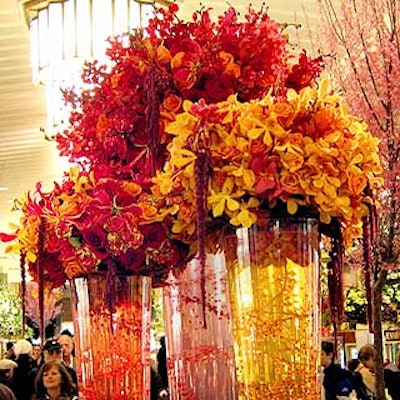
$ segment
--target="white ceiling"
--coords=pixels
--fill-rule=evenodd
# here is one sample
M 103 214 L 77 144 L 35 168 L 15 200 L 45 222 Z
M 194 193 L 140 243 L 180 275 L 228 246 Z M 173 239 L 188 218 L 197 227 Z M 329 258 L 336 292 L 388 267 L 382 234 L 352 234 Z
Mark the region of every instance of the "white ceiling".
M 8 231 L 9 222 L 18 219 L 16 213 L 10 213 L 11 204 L 13 199 L 19 197 L 26 191 L 32 189 L 37 181 L 42 181 L 45 186 L 50 186 L 53 181 L 61 176 L 61 168 L 54 143 L 45 140 L 44 135 L 39 129 L 45 125 L 45 110 L 44 91 L 42 87 L 34 87 L 31 81 L 31 74 L 29 62 L 29 30 L 19 12 L 18 0 L 0 0 L 0 187 L 8 187 L 5 191 L 0 190 L 0 232 Z M 307 20 L 314 22 L 318 19 L 316 11 L 318 0 L 271 0 L 267 2 L 272 17 L 283 22 L 304 22 L 304 9 L 307 9 Z M 190 16 L 195 9 L 199 8 L 200 0 L 177 0 L 182 17 Z M 12 270 L 18 278 L 17 256 L 10 258 L 0 253 L 0 270 Z M 228 3 L 222 0 L 201 0 L 202 5 L 214 7 L 216 14 L 222 13 L 226 8 Z M 239 0 L 230 0 L 229 3 L 239 9 L 244 10 L 250 2 Z M 263 2 L 259 0 L 250 1 L 256 7 Z M 307 36 L 308 27 L 302 31 Z

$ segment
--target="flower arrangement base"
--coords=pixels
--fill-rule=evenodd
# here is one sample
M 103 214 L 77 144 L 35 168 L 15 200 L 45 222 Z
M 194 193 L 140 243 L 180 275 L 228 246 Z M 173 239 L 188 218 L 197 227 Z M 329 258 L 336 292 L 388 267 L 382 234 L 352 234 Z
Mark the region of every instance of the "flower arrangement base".
M 77 358 L 77 367 L 79 382 L 80 399 L 89 400 L 146 400 L 150 398 L 150 328 L 151 316 L 150 299 L 151 279 L 146 277 L 126 276 L 119 275 L 114 278 L 111 284 L 112 288 L 107 288 L 108 284 L 106 274 L 99 273 L 72 280 L 73 312 Z
M 223 255 L 207 255 L 205 273 L 206 282 L 204 299 L 201 288 L 201 269 L 198 260 L 192 260 L 188 265 L 183 273 L 177 277 L 170 276 L 169 285 L 163 288 L 164 311 L 167 343 L 167 359 L 169 384 L 171 395 L 171 400 L 213 400 L 217 399 L 232 400 L 237 399 L 233 344 L 226 272 Z M 203 310 L 203 299 L 205 306 Z
M 320 400 L 320 386 L 318 373 L 320 341 L 319 272 L 319 238 L 317 221 L 311 219 L 297 220 L 270 220 L 249 229 L 241 228 L 236 230 L 236 235 L 228 235 L 224 237 L 229 280 L 239 397 L 244 400 L 266 399 L 271 400 L 293 399 L 300 400 Z

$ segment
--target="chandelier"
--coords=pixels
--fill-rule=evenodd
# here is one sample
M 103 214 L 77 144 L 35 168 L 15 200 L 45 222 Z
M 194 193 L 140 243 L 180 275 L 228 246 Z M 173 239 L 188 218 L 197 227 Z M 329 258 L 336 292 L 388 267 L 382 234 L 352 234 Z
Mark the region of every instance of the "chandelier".
M 58 131 L 67 126 L 69 113 L 62 99 L 61 90 L 72 87 L 82 89 L 80 74 L 85 61 L 91 61 L 95 59 L 102 61 L 107 47 L 107 38 L 144 26 L 153 15 L 155 6 L 166 5 L 172 1 L 165 0 L 19 0 L 21 11 L 29 27 L 30 35 L 30 59 L 32 71 L 32 79 L 35 84 L 45 85 L 46 91 L 47 123 L 45 128 L 41 128 L 45 133 L 46 138 L 50 138 Z

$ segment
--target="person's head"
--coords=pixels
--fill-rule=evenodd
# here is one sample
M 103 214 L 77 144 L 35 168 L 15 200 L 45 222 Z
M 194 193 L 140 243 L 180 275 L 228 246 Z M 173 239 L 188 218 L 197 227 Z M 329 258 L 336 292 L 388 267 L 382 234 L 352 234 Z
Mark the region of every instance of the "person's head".
M 32 348 L 32 357 L 34 360 L 38 360 L 40 357 L 42 353 L 41 347 L 38 345 L 34 345 Z
M 59 390 L 61 394 L 66 395 L 73 394 L 75 387 L 71 377 L 69 373 L 63 364 L 59 361 L 55 360 L 50 360 L 52 361 L 45 362 L 39 370 L 35 382 L 35 388 L 38 396 L 42 396 L 46 394 L 50 390 Z
M 14 346 L 14 351 L 17 358 L 21 355 L 31 355 L 32 351 L 32 344 L 28 341 L 24 339 L 17 341 Z
M 375 347 L 369 344 L 366 344 L 361 347 L 358 354 L 358 358 L 363 365 L 367 368 L 371 370 L 374 370 L 375 366 L 376 352 Z
M 43 347 L 43 351 L 44 361 L 47 362 L 52 360 L 61 361 L 62 361 L 62 349 L 60 343 L 55 339 L 48 339 L 44 345 Z
M 70 360 L 74 348 L 73 337 L 67 334 L 61 334 L 58 339 L 58 343 L 59 343 L 62 349 L 62 354 L 64 359 L 66 360 Z
M 160 345 L 163 347 L 165 347 L 165 336 L 161 336 L 159 342 L 160 340 Z
M 0 376 L 4 376 L 5 378 L 10 379 L 13 377 L 14 369 L 18 367 L 18 364 L 15 362 L 9 359 L 1 359 L 0 362 Z
M 9 340 L 6 344 L 6 349 L 7 351 L 13 348 L 14 347 L 14 343 L 10 341 Z
M 348 370 L 351 371 L 355 371 L 360 363 L 359 359 L 352 359 L 348 361 L 347 366 Z
M 332 342 L 327 341 L 323 341 L 321 347 L 321 364 L 324 368 L 325 367 L 329 366 L 333 361 L 334 353 L 334 346 Z

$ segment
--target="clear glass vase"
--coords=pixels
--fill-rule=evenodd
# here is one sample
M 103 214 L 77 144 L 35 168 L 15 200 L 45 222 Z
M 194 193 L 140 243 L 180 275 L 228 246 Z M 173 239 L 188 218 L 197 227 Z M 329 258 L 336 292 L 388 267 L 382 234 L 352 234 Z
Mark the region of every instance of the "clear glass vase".
M 71 292 L 72 298 L 75 339 L 80 398 L 84 400 L 148 400 L 150 396 L 150 332 L 151 314 L 150 301 L 151 279 L 147 277 L 142 277 L 118 275 L 114 278 L 110 286 L 105 273 L 98 273 L 75 279 L 71 282 L 72 288 Z
M 318 223 L 313 219 L 289 219 L 268 219 L 248 229 L 242 228 L 224 236 L 224 246 L 229 281 L 239 398 L 243 400 L 267 399 L 272 400 L 292 399 L 301 400 L 320 400 L 319 368 L 320 332 L 319 242 Z
M 164 312 L 166 333 L 168 374 L 171 400 L 213 400 L 217 399 L 232 400 L 237 399 L 233 343 L 226 271 L 223 254 L 219 253 L 215 255 L 207 255 L 205 273 L 206 282 L 204 299 L 201 288 L 201 271 L 198 259 L 190 262 L 183 273 L 177 277 L 171 276 L 169 280 L 169 285 L 163 288 Z

